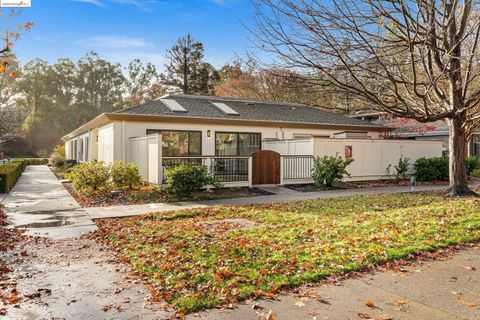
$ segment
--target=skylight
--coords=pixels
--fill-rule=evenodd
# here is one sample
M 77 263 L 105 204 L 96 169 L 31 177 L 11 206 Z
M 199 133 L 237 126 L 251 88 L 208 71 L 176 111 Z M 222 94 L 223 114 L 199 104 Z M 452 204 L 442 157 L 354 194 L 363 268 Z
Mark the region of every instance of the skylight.
M 172 99 L 159 99 L 173 112 L 187 112 L 187 110 L 181 106 L 178 102 Z
M 240 114 L 233 109 L 224 103 L 218 102 L 212 102 L 213 106 L 214 104 L 219 110 L 228 115 L 238 115 Z

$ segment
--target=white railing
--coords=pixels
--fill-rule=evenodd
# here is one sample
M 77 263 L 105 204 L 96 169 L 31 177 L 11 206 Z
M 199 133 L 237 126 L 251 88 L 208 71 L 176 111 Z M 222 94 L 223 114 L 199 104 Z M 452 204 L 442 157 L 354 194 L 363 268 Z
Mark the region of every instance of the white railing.
M 280 171 L 280 184 L 284 185 L 287 184 L 295 184 L 312 183 L 312 172 L 314 160 L 314 157 L 310 155 L 282 155 L 280 165 L 281 166 Z
M 162 183 L 166 183 L 165 172 L 168 168 L 174 167 L 183 163 L 188 163 L 192 164 L 203 165 L 207 167 L 210 174 L 225 186 L 231 187 L 238 186 L 238 187 L 245 186 L 250 187 L 252 182 L 252 162 L 251 157 L 236 157 L 214 156 L 210 157 L 161 157 L 162 177 Z

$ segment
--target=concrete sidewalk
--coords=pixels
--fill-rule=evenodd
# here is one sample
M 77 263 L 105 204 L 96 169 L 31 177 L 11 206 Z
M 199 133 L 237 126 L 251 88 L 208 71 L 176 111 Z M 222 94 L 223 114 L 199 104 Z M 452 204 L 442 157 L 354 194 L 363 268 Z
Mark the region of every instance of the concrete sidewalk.
M 349 279 L 335 285 L 321 285 L 304 288 L 298 294 L 290 293 L 279 297 L 275 300 L 253 300 L 240 304 L 236 309 L 216 309 L 189 315 L 187 319 L 192 320 L 197 319 L 214 320 L 229 319 L 234 320 L 265 319 L 270 310 L 276 314 L 275 319 L 318 320 L 373 319 L 383 320 L 390 319 L 420 319 L 424 320 L 463 319 L 480 319 L 480 247 L 474 247 L 461 251 L 450 259 L 418 263 L 399 272 L 373 272 L 356 279 Z
M 75 200 L 68 192 L 53 173 L 47 166 L 28 166 L 12 190 L 3 201 L 10 225 L 18 226 L 22 226 L 26 228 L 26 233 L 32 235 L 39 235 L 57 239 L 76 237 L 84 233 L 95 230 L 96 226 L 92 220 Z
M 413 188 L 409 186 L 400 186 L 396 187 L 391 187 L 356 189 L 337 190 L 317 192 L 307 192 L 303 193 L 297 192 L 273 195 L 238 198 L 192 202 L 158 203 L 135 205 L 83 208 L 92 219 L 114 218 L 140 215 L 155 212 L 162 212 L 176 210 L 223 205 L 233 206 L 259 204 L 263 204 L 312 199 L 323 199 L 340 197 L 358 195 L 365 195 L 389 193 L 402 193 L 424 191 L 443 190 L 447 186 L 418 186 Z

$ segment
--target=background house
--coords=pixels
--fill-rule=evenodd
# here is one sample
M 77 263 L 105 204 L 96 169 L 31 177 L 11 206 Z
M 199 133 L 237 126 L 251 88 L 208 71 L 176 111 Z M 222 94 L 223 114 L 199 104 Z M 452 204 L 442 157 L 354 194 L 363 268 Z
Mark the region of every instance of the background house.
M 381 125 L 391 128 L 386 132 L 386 136 L 395 139 L 407 139 L 429 141 L 441 141 L 444 153 L 448 151 L 449 129 L 447 124 L 441 120 L 429 123 L 420 123 L 412 119 L 398 119 L 384 112 L 372 110 L 360 110 L 348 115 L 351 117 L 357 119 L 371 122 L 375 124 Z M 480 130 L 477 130 L 470 139 L 468 146 L 468 156 L 475 156 L 480 158 Z
M 354 148 L 353 155 L 357 167 L 355 176 L 370 179 L 380 177 L 388 164 L 382 154 L 384 143 L 380 143 L 381 134 L 387 129 L 380 124 L 353 118 L 301 104 L 258 101 L 207 96 L 167 95 L 154 101 L 114 112 L 102 114 L 64 137 L 67 157 L 83 161 L 98 160 L 108 162 L 119 160 L 137 163 L 144 180 L 158 183 L 162 181 L 165 168 L 184 162 L 202 163 L 210 167 L 225 182 L 235 185 L 258 183 L 283 183 L 287 164 L 294 173 L 290 181 L 301 182 L 310 178 L 313 155 L 344 153 L 346 146 L 340 145 L 352 140 L 347 147 L 352 148 L 354 142 L 365 141 L 363 145 Z M 397 141 L 392 147 L 398 152 L 391 153 L 386 146 L 384 153 L 395 154 L 396 158 L 388 161 L 397 161 L 401 154 L 408 154 L 413 160 L 422 156 L 442 153 L 438 143 L 432 143 L 426 148 L 424 144 L 408 144 Z M 271 154 L 260 159 L 254 158 L 258 150 L 274 150 L 278 157 Z M 330 148 L 323 148 L 330 139 L 336 144 Z M 288 143 L 287 150 L 281 145 Z

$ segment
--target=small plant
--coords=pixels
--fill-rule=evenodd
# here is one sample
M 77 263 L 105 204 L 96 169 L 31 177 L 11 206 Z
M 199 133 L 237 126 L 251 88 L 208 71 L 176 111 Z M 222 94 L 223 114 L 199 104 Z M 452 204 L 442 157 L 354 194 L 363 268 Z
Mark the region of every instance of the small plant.
M 389 164 L 385 169 L 384 174 L 389 177 L 392 176 L 392 164 Z
M 131 189 L 135 186 L 139 185 L 141 181 L 141 177 L 139 173 L 138 168 L 135 164 L 131 163 L 127 164 L 120 160 L 114 163 L 111 168 L 111 173 L 112 181 L 116 187 L 120 188 L 127 187 Z
M 50 165 L 54 166 L 58 168 L 64 166 L 65 162 L 65 146 L 63 145 L 57 145 L 53 150 L 52 154 L 50 156 L 49 161 Z
M 344 159 L 337 154 L 336 156 L 328 156 L 318 157 L 314 158 L 314 165 L 312 171 L 312 177 L 316 184 L 320 185 L 326 188 L 331 188 L 334 182 L 341 179 L 345 176 L 350 176 L 346 169 L 347 166 L 351 164 L 354 160 L 352 158 Z
M 64 144 L 60 144 L 56 146 L 55 146 L 52 153 L 55 154 L 57 154 L 65 158 L 66 155 L 65 150 L 65 146 Z
M 107 189 L 110 176 L 110 167 L 103 162 L 92 161 L 94 162 L 82 163 L 78 165 L 73 167 L 70 172 L 65 176 L 70 179 L 71 179 L 73 187 L 79 192 L 83 193 L 87 193 L 101 189 Z
M 410 165 L 410 159 L 402 155 L 399 160 L 397 165 L 395 167 L 394 165 L 395 171 L 395 177 L 397 181 L 401 179 L 405 179 Z
M 184 163 L 182 164 L 166 170 L 165 175 L 167 179 L 166 182 L 166 190 L 170 193 L 181 195 L 188 194 L 192 192 L 202 190 L 208 186 L 214 184 L 215 182 L 212 176 L 210 175 L 206 166 Z

